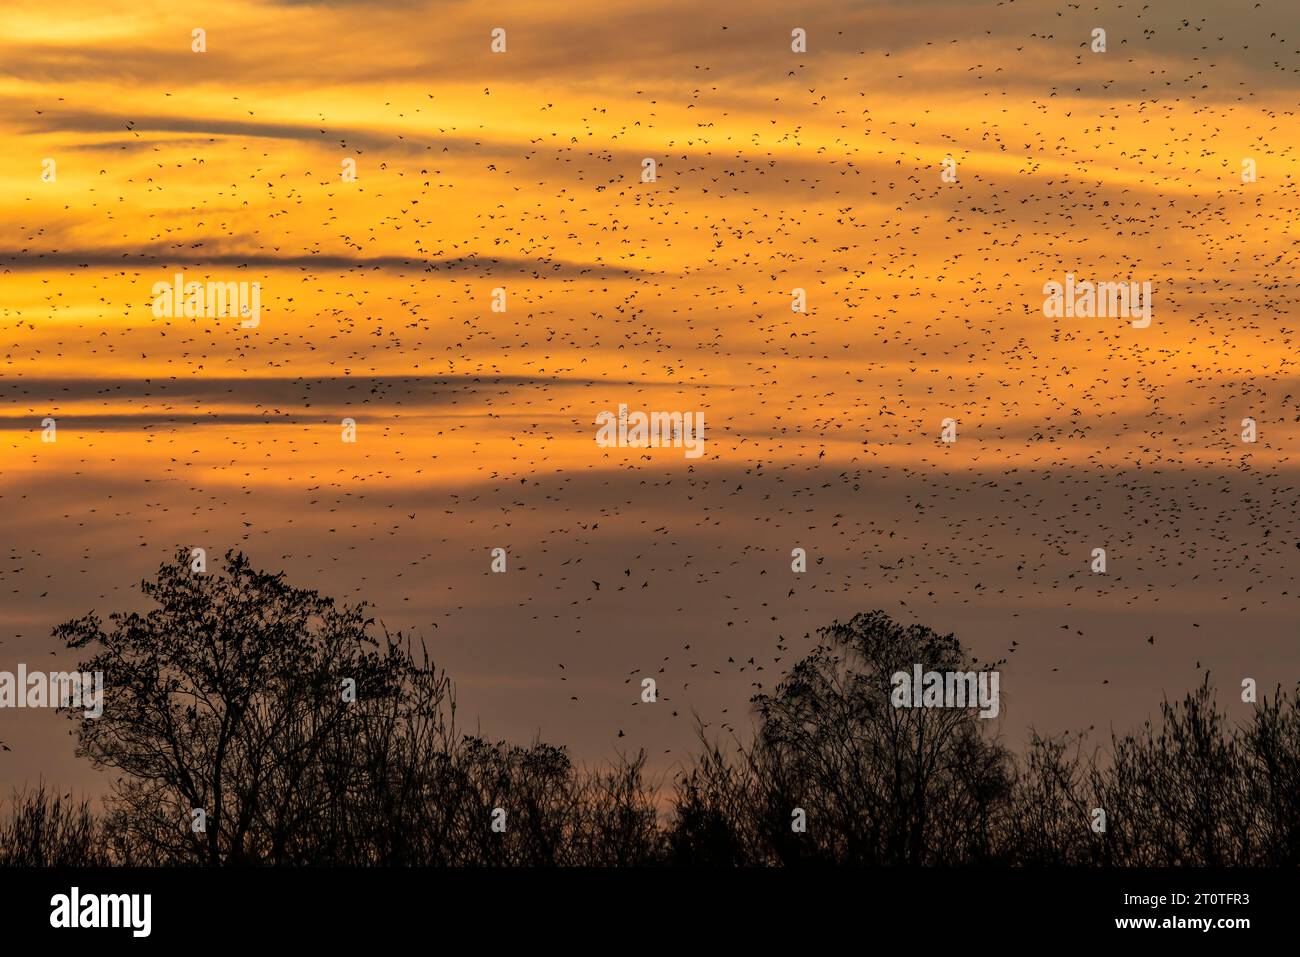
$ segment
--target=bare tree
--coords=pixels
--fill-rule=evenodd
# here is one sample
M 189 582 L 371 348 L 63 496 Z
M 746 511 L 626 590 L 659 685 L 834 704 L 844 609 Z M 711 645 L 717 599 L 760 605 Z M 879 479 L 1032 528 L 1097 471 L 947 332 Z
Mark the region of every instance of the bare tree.
M 16 795 L 0 828 L 0 864 L 179 864 L 553 866 L 876 864 L 1145 865 L 1295 864 L 1300 861 L 1300 696 L 1280 692 L 1258 704 L 1250 721 L 1234 727 L 1217 707 L 1209 680 L 1177 702 L 1163 702 L 1159 719 L 1090 753 L 1082 735 L 1033 736 L 1022 758 L 1014 759 L 972 707 L 895 707 L 891 676 L 900 671 L 979 671 L 955 638 L 872 611 L 819 630 L 820 643 L 768 693 L 754 697 L 754 733 L 725 745 L 700 733 L 700 751 L 677 776 L 665 810 L 657 784 L 646 781 L 644 752 L 595 767 L 576 766 L 565 748 L 537 740 L 525 746 L 458 732 L 453 684 L 412 641 L 376 628 L 363 606 L 346 606 L 253 568 L 242 555 L 228 553 L 224 575 L 198 575 L 182 552 L 142 589 L 155 606 L 146 613 L 112 615 L 108 629 L 92 614 L 55 629 L 67 645 L 92 652 L 79 670 L 105 673 L 103 717 L 72 709 L 80 754 L 118 773 L 104 813 L 44 790 Z M 205 830 L 191 828 L 194 809 L 206 813 Z M 1091 828 L 1098 808 L 1106 814 L 1105 830 Z
M 228 554 L 226 575 L 192 573 L 184 551 L 141 589 L 157 606 L 144 614 L 114 614 L 108 631 L 93 614 L 55 629 L 69 647 L 94 651 L 80 669 L 105 674 L 104 710 L 99 719 L 69 712 L 78 723 L 78 753 L 122 773 L 112 799 L 123 812 L 133 840 L 170 858 L 214 864 L 281 856 L 291 833 L 308 825 L 321 808 L 307 805 L 296 789 L 308 783 L 327 746 L 356 731 L 361 716 L 398 696 L 415 663 L 397 641 L 372 639 L 363 607 L 340 607 L 315 592 L 289 587 L 281 576 L 255 571 L 243 556 Z M 202 831 L 191 825 L 200 811 L 205 819 Z
M 696 768 L 678 783 L 676 832 L 670 841 L 679 859 L 689 860 L 696 845 L 704 858 L 745 854 L 752 863 L 792 863 L 807 860 L 845 864 L 927 864 L 988 860 L 994 851 L 994 822 L 1012 787 L 1009 754 L 986 735 L 974 711 L 962 708 L 895 708 L 891 702 L 891 676 L 921 663 L 927 670 L 973 670 L 957 639 L 920 626 L 901 626 L 879 610 L 819 630 L 822 642 L 787 674 L 773 693 L 753 699 L 759 724 L 753 746 L 738 748 L 743 770 L 734 769 L 716 748 L 707 751 Z M 806 816 L 807 833 L 795 832 L 791 822 L 798 809 Z M 719 831 L 730 822 L 730 837 Z
M 1085 738 L 1079 734 L 1044 737 L 1032 732 L 1030 743 L 1017 774 L 1008 813 L 1004 814 L 999 856 L 1008 863 L 1031 866 L 1100 864 L 1102 857 L 1101 837 L 1092 829 L 1092 810 L 1098 805 L 1091 792 L 1092 775 L 1095 767 L 1095 755 L 1084 751 Z

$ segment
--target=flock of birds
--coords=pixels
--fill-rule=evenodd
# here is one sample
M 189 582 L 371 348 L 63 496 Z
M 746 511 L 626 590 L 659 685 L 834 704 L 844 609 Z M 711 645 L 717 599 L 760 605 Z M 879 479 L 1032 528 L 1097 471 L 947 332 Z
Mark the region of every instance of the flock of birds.
M 379 102 L 365 130 L 317 117 L 288 124 L 241 91 L 212 136 L 166 122 L 170 92 L 94 152 L 76 199 L 31 202 L 0 272 L 26 292 L 0 303 L 0 411 L 4 421 L 0 585 L 19 646 L 44 649 L 46 629 L 70 616 L 127 605 L 133 584 L 179 544 L 242 548 L 294 581 L 349 600 L 370 599 L 386 621 L 432 634 L 477 701 L 506 708 L 503 675 L 521 684 L 520 715 L 553 698 L 592 708 L 571 725 L 646 741 L 672 720 L 743 735 L 746 696 L 769 691 L 827 623 L 873 607 L 957 634 L 995 666 L 1033 651 L 1020 673 L 1038 680 L 1062 668 L 1060 641 L 1096 643 L 1112 656 L 1083 666 L 1099 688 L 1137 654 L 1237 620 L 1280 630 L 1294 608 L 1298 497 L 1290 451 L 1300 417 L 1295 371 L 1295 113 L 1243 100 L 1235 68 L 1295 87 L 1296 53 L 1275 34 L 1272 71 L 1217 37 L 1219 26 L 1146 6 L 1142 30 L 1113 36 L 1104 62 L 1063 31 L 1025 33 L 1001 66 L 972 60 L 956 102 L 903 115 L 863 78 L 897 71 L 904 91 L 917 61 L 872 50 L 819 66 L 814 51 L 743 93 L 702 61 L 678 95 L 603 96 L 485 85 L 479 123 L 452 122 L 440 91 Z M 1066 273 L 1154 281 L 1156 321 L 1140 332 L 1123 321 L 1043 319 L 1040 286 Z M 148 317 L 146 289 L 180 269 L 198 278 L 262 281 L 264 318 L 254 330 L 224 320 Z M 634 408 L 705 411 L 707 454 L 691 462 L 679 450 L 600 449 L 593 444 L 595 414 L 623 402 Z M 1196 68 L 1184 77 L 1144 51 L 1163 29 L 1195 34 Z M 658 678 L 662 717 L 629 719 L 645 676 Z M 1045 56 L 1076 66 L 1072 81 L 1035 75 Z M 92 222 L 117 245 L 80 246 L 78 222 Z M 55 128 L 69 106 L 54 96 L 35 116 Z M 1243 143 L 1263 172 L 1253 185 L 1238 176 Z M 516 143 L 490 122 L 509 116 L 530 133 Z M 972 42 L 926 42 L 955 63 Z M 37 441 L 45 415 L 59 419 L 58 444 Z M 340 181 L 338 155 L 358 160 L 358 182 Z M 1260 442 L 1242 445 L 1239 421 L 1257 419 Z M 496 577 L 488 552 L 505 546 L 510 570 Z M 340 444 L 341 418 L 358 422 L 357 444 Z M 1096 546 L 1111 555 L 1104 577 L 1088 567 Z M 808 312 L 791 311 L 793 288 L 807 290 Z M 945 417 L 957 421 L 957 443 L 938 438 Z M 957 182 L 940 179 L 944 155 L 956 159 Z M 790 570 L 795 547 L 808 550 L 808 571 Z M 640 176 L 654 143 L 656 181 Z

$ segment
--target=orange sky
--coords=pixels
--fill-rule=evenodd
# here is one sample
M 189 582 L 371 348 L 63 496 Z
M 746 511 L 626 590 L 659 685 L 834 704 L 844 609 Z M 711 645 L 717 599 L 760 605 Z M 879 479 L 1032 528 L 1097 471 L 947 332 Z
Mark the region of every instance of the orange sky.
M 1182 4 L 906 3 L 707 4 L 449 3 L 186 3 L 6 4 L 0 17 L 0 596 L 0 667 L 70 660 L 47 636 L 65 618 L 135 606 L 134 585 L 180 546 L 239 547 L 299 583 L 375 604 L 379 617 L 428 636 L 486 733 L 567 741 L 586 760 L 645 745 L 665 771 L 688 750 L 690 714 L 745 729 L 747 695 L 780 674 L 774 643 L 872 607 L 952 631 L 990 660 L 1019 643 L 1004 680 L 1004 734 L 1137 721 L 1211 665 L 1224 687 L 1295 682 L 1296 444 L 1296 165 L 1299 14 L 1288 4 Z M 103 785 L 72 756 L 61 718 L 0 712 L 1 778 Z M 1155 319 L 1144 331 L 1120 319 L 1044 319 L 1041 286 L 1065 275 L 1153 283 Z M 594 418 L 618 407 L 705 411 L 707 453 L 596 448 Z M 150 289 L 180 270 L 191 280 L 260 282 L 262 321 L 153 317 Z M 634 706 L 639 674 L 658 675 L 667 707 Z M 512 572 L 488 577 L 488 550 L 509 546 Z M 1105 581 L 1087 572 L 1096 545 L 1113 555 Z M 810 550 L 808 575 L 789 573 L 793 546 Z M 1259 443 L 1239 442 L 1242 417 L 1259 421 Z M 339 442 L 341 418 L 358 421 L 358 443 Z M 958 420 L 959 442 L 938 442 L 943 418 Z M 808 53 L 790 52 L 792 28 L 807 30 Z M 40 441 L 45 416 L 59 421 L 58 443 Z M 808 313 L 791 313 L 793 288 L 807 289 Z M 1093 27 L 1107 29 L 1107 52 L 1088 49 Z M 490 52 L 492 28 L 507 30 L 507 52 Z M 1241 159 L 1256 160 L 1258 182 L 1241 182 Z M 508 312 L 489 310 L 494 288 L 507 290 Z M 207 53 L 191 52 L 193 28 L 206 29 Z M 657 182 L 640 182 L 643 158 L 656 160 Z M 940 180 L 944 157 L 956 159 L 957 183 Z M 727 662 L 767 661 L 762 675 Z

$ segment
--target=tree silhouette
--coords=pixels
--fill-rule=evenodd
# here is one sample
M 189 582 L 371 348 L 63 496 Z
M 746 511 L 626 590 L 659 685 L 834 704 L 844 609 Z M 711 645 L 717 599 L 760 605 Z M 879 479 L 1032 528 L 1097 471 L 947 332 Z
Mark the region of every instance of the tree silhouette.
M 988 860 L 993 852 L 993 825 L 1011 790 L 1011 759 L 1003 747 L 986 737 L 973 710 L 895 708 L 891 702 L 891 675 L 920 663 L 928 670 L 974 670 L 956 640 L 921 626 L 903 627 L 878 610 L 819 630 L 822 642 L 787 674 L 773 693 L 753 699 L 760 726 L 753 746 L 738 748 L 744 768 L 733 768 L 717 746 L 706 747 L 702 760 L 680 781 L 677 793 L 677 824 L 670 841 L 677 862 L 789 863 L 810 860 L 840 864 L 925 864 Z M 797 807 L 807 814 L 807 833 L 795 833 L 790 822 Z
M 540 741 L 521 745 L 457 733 L 452 682 L 409 640 L 376 627 L 363 606 L 342 606 L 227 553 L 225 574 L 196 574 L 182 551 L 142 588 L 155 605 L 144 614 L 114 614 L 107 629 L 93 614 L 58 627 L 55 635 L 92 655 L 79 669 L 105 674 L 104 715 L 92 720 L 75 708 L 79 754 L 118 773 L 103 812 L 43 788 L 15 795 L 0 825 L 0 864 L 183 864 L 535 866 L 738 865 L 1217 865 L 1300 864 L 1300 697 L 1280 691 L 1256 705 L 1250 721 L 1232 726 L 1217 706 L 1209 679 L 1178 701 L 1162 703 L 1159 718 L 1090 752 L 1083 735 L 1033 736 L 1019 758 L 1007 750 L 974 708 L 895 708 L 890 677 L 900 670 L 977 671 L 956 638 L 873 611 L 819 630 L 819 643 L 768 693 L 753 698 L 754 732 L 726 745 L 700 737 L 700 751 L 678 772 L 668 795 L 646 779 L 644 752 L 591 768 L 575 765 L 564 747 Z M 195 808 L 207 814 L 203 832 L 190 826 Z M 1093 830 L 1097 810 L 1107 826 Z
M 1159 728 L 1146 721 L 1141 730 L 1113 739 L 1109 763 L 1092 770 L 1092 788 L 1099 806 L 1107 808 L 1110 819 L 1103 846 L 1106 862 L 1148 866 L 1207 866 L 1296 863 L 1300 849 L 1297 786 L 1300 782 L 1300 716 L 1295 695 L 1285 696 L 1280 693 L 1259 703 L 1248 726 L 1228 727 L 1226 716 L 1217 708 L 1208 677 L 1178 703 L 1162 702 Z
M 63 624 L 54 632 L 71 647 L 94 652 L 80 669 L 105 674 L 105 711 L 97 720 L 78 716 L 78 753 L 123 773 L 114 789 L 115 806 L 123 811 L 134 842 L 166 859 L 191 859 L 209 864 L 284 857 L 294 835 L 318 823 L 327 789 L 319 777 L 326 760 L 376 730 L 375 719 L 391 715 L 422 671 L 397 640 L 371 638 L 363 607 L 341 607 L 314 592 L 288 586 L 281 575 L 255 571 L 244 556 L 228 554 L 226 575 L 194 574 L 184 551 L 141 589 L 157 606 L 144 614 L 114 614 L 108 631 L 94 615 Z M 355 682 L 356 702 L 344 701 L 345 682 Z M 206 817 L 202 832 L 193 827 L 196 810 Z
M 138 863 L 268 864 L 628 864 L 653 857 L 658 838 L 654 797 L 642 779 L 643 754 L 589 774 L 574 767 L 565 749 L 539 742 L 527 747 L 456 735 L 451 682 L 399 635 L 375 636 L 364 606 L 338 606 L 333 600 L 286 584 L 282 575 L 259 572 L 240 554 L 227 553 L 225 575 L 196 574 L 182 551 L 141 589 L 157 606 L 144 614 L 114 614 L 107 630 L 93 614 L 60 626 L 54 633 L 70 646 L 93 652 L 80 668 L 105 673 L 104 713 L 97 720 L 69 710 L 78 727 L 78 753 L 120 773 L 108 802 L 118 851 Z M 488 826 L 497 807 L 506 810 L 509 826 L 500 834 Z M 206 816 L 202 832 L 192 826 L 196 809 Z

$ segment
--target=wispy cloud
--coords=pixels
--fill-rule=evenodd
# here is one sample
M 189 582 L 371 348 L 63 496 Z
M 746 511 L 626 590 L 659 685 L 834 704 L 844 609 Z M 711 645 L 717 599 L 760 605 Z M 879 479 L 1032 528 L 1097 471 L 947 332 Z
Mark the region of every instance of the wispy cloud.
M 27 250 L 0 250 L 0 271 L 30 271 L 71 268 L 124 268 L 206 266 L 267 270 L 294 269 L 313 271 L 381 270 L 399 273 L 416 272 L 440 272 L 491 275 L 515 273 L 533 276 L 555 275 L 606 278 L 628 277 L 643 274 L 640 269 L 568 262 L 545 259 L 532 260 L 515 257 L 468 256 L 425 259 L 394 256 L 351 256 L 323 253 L 278 256 L 262 253 L 209 253 L 193 250 L 159 249 L 152 251 L 135 249 Z

